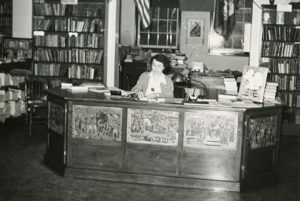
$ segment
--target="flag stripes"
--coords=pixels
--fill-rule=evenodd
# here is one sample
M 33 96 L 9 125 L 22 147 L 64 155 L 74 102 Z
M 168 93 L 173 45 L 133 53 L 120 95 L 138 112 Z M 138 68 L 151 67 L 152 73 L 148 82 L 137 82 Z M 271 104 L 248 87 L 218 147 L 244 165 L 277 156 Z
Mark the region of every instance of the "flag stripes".
M 214 30 L 219 34 L 223 36 L 227 39 L 229 37 L 233 30 L 236 23 L 235 20 L 235 16 L 238 5 L 239 0 L 216 0 L 215 4 L 214 21 Z
M 138 9 L 140 16 L 140 18 L 142 22 L 144 28 L 148 28 L 150 24 L 150 0 L 135 0 L 135 3 Z

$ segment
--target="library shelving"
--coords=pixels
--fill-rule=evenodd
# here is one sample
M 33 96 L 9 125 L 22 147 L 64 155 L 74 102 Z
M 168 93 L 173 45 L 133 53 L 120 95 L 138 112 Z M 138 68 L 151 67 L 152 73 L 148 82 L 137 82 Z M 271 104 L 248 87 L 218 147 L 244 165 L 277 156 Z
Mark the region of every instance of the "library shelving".
M 0 0 L 0 35 L 11 36 L 12 32 L 12 0 Z
M 14 117 L 12 118 L 18 117 L 25 113 L 25 80 L 30 71 L 30 67 L 31 63 L 28 61 L 13 61 L 9 60 L 9 62 L 5 60 L 0 60 L 0 125 L 8 118 Z
M 74 4 L 62 3 L 65 1 L 49 0 L 33 0 L 33 72 L 34 76 L 59 77 L 70 79 L 86 79 L 103 81 L 104 59 L 104 44 L 106 35 L 105 26 L 106 1 L 86 0 L 79 0 Z
M 3 40 L 3 55 L 4 55 L 6 60 L 15 60 L 19 61 L 26 60 L 32 60 L 32 39 L 23 38 L 19 38 L 5 37 Z
M 279 6 L 275 5 L 262 5 L 262 36 L 261 59 L 260 65 L 269 68 L 268 81 L 274 82 L 278 82 L 278 94 L 286 106 L 284 113 L 284 120 L 293 124 L 300 124 L 300 5 L 291 5 L 290 9 L 283 9 Z

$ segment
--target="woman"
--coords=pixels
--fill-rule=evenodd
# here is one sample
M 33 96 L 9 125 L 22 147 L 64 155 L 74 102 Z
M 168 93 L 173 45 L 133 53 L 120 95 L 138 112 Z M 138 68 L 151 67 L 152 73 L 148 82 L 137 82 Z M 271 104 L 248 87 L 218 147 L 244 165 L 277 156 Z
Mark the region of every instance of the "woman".
M 167 57 L 165 55 L 161 54 L 157 54 L 150 59 L 150 63 L 152 68 L 151 72 L 145 72 L 141 74 L 137 82 L 137 84 L 130 90 L 136 92 L 137 95 L 140 100 L 160 98 L 173 98 L 173 94 L 174 88 L 171 78 L 165 75 L 168 71 L 170 71 L 169 61 Z

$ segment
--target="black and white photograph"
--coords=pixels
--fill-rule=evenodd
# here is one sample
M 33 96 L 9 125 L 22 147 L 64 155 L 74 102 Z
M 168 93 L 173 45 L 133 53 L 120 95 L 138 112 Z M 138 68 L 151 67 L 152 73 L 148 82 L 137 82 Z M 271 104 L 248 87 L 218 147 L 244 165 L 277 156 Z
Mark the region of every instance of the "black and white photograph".
M 300 201 L 300 0 L 94 0 L 0 0 L 0 201 Z

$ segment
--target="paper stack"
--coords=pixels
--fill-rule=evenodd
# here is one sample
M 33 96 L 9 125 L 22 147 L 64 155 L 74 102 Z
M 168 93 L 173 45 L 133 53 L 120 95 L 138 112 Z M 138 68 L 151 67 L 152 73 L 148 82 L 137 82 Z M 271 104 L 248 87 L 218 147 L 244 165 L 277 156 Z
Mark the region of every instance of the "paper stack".
M 0 102 L 4 102 L 5 100 L 5 96 L 6 98 L 5 94 L 6 94 L 4 90 L 0 90 Z
M 236 82 L 235 78 L 231 77 L 233 78 L 224 78 L 224 82 L 225 86 L 226 94 L 237 95 L 238 90 L 237 86 L 237 82 Z
M 67 89 L 72 87 L 73 86 L 72 83 L 63 83 L 62 81 L 61 85 L 61 89 Z
M 186 60 L 186 55 L 181 53 L 177 53 L 175 56 L 175 58 L 177 62 L 178 65 L 179 63 L 179 65 L 184 63 L 185 58 Z
M 268 82 L 267 81 L 265 90 L 264 95 L 264 99 L 273 100 L 275 100 L 277 89 L 278 83 L 274 82 Z
M 84 92 L 88 92 L 88 87 L 82 86 L 73 86 L 69 88 L 68 89 L 67 87 L 68 91 L 75 92 L 81 92 L 79 93 Z
M 0 73 L 0 87 L 5 85 L 5 73 Z
M 218 94 L 218 101 L 221 102 L 225 102 L 223 101 L 228 102 L 237 100 L 237 95 L 229 94 Z

